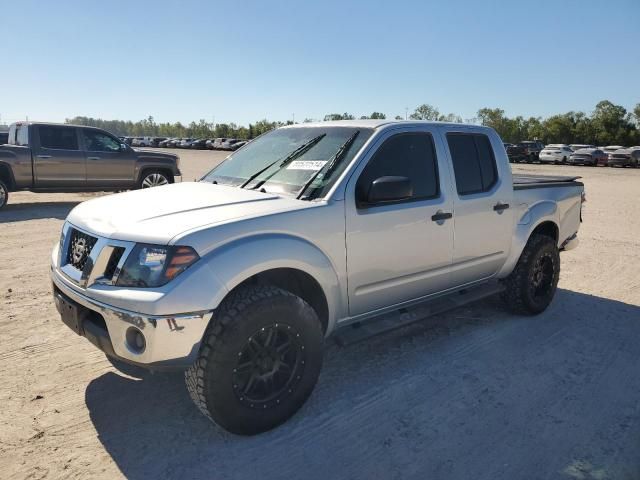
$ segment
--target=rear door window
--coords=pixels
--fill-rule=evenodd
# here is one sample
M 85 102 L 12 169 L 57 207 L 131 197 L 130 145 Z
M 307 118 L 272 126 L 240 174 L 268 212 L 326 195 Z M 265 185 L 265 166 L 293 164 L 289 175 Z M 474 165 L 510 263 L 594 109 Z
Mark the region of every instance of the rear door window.
M 446 136 L 454 168 L 457 191 L 460 196 L 489 191 L 495 184 L 497 180 L 497 169 L 494 154 L 487 135 L 476 134 L 450 133 Z
M 40 144 L 41 148 L 67 150 L 79 150 L 76 128 L 72 127 L 52 126 L 43 125 L 38 127 L 38 131 L 40 139 Z

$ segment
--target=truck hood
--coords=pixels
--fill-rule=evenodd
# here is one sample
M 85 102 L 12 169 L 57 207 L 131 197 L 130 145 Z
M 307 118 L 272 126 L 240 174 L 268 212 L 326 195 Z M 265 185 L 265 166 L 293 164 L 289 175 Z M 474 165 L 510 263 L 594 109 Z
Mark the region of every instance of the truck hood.
M 187 182 L 105 196 L 87 201 L 75 207 L 66 220 L 79 228 L 103 237 L 120 240 L 159 244 L 168 244 L 175 237 L 188 231 L 247 218 L 306 208 L 310 203 L 303 201 L 267 193 L 202 182 Z

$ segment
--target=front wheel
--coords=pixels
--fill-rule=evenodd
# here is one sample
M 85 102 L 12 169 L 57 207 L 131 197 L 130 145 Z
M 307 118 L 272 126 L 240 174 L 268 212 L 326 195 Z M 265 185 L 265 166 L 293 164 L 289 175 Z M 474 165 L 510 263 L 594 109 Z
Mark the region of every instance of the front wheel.
M 310 395 L 317 381 L 322 364 L 324 335 L 317 314 L 303 299 L 272 285 L 240 288 L 225 300 L 214 316 L 214 322 L 209 326 L 196 361 L 185 373 L 186 384 L 193 401 L 206 417 L 230 432 L 243 435 L 252 435 L 269 430 L 283 423 L 296 413 Z
M 510 309 L 516 313 L 532 315 L 540 313 L 546 309 L 551 302 L 555 294 L 559 278 L 560 266 L 560 256 L 555 240 L 547 235 L 535 234 L 528 241 L 513 271 L 503 282 L 506 288 L 503 294 L 503 298 Z
M 139 186 L 138 187 L 142 189 L 146 188 L 150 188 L 158 186 L 166 185 L 170 183 L 173 183 L 171 178 L 164 171 L 158 170 L 151 170 L 143 173 L 143 174 L 139 182 Z

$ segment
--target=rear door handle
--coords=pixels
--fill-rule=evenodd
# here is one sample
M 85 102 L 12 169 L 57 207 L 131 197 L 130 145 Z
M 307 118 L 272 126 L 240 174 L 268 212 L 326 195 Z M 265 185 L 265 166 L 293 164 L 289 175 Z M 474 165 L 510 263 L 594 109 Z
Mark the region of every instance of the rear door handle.
M 453 214 L 450 212 L 437 211 L 434 215 L 431 216 L 431 220 L 435 222 L 441 222 L 448 219 L 452 218 Z
M 92 156 L 94 157 L 87 157 L 88 160 L 100 160 L 101 158 L 102 157 L 98 157 Z
M 37 158 L 42 159 L 50 159 L 51 157 L 51 155 L 37 155 Z
M 497 204 L 493 206 L 493 210 L 500 213 L 504 210 L 509 208 L 510 205 L 506 203 L 498 202 Z

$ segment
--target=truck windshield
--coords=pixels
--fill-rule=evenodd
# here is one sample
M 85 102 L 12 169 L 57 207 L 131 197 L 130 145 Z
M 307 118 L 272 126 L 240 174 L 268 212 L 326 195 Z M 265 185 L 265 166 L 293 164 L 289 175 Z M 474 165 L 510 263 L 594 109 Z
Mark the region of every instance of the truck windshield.
M 339 163 L 319 173 L 308 188 L 315 191 L 314 199 L 324 196 L 372 133 L 372 129 L 363 128 L 327 126 L 329 127 L 298 127 L 277 129 L 261 136 L 233 154 L 201 179 L 202 181 L 251 188 L 259 188 L 269 192 L 296 195 L 316 173 L 320 170 L 339 153 L 342 147 L 359 129 L 359 133 L 349 145 L 348 151 L 341 152 Z M 287 161 L 296 152 L 295 159 Z

